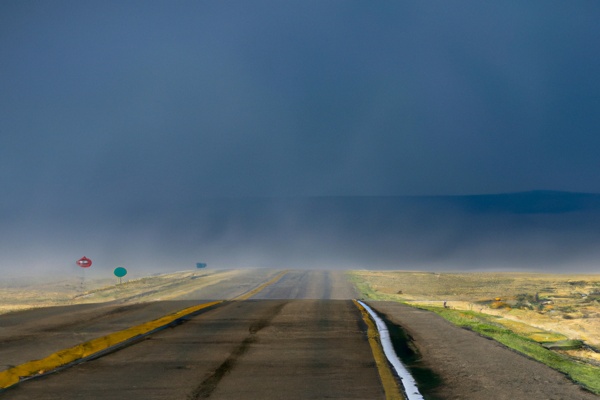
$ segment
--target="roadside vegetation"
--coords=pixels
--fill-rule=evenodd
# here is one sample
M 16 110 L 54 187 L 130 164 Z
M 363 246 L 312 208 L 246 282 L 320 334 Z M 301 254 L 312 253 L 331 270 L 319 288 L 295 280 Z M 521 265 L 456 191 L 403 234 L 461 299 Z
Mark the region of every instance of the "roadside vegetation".
M 384 301 L 397 301 L 434 312 L 456 325 L 493 339 L 516 351 L 556 369 L 594 393 L 600 395 L 600 307 L 599 300 L 600 276 L 580 276 L 497 273 L 458 274 L 388 271 L 351 271 L 348 276 L 365 299 Z

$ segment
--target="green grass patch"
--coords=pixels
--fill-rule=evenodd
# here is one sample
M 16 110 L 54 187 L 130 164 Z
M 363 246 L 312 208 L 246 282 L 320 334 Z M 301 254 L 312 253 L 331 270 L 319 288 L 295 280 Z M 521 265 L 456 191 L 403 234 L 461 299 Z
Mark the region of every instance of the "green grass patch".
M 539 343 L 556 342 L 566 340 L 569 338 L 559 333 L 546 331 L 540 329 L 521 322 L 507 319 L 499 319 L 497 322 L 505 327 L 514 333 Z
M 348 280 L 354 284 L 358 291 L 365 300 L 388 301 L 398 301 L 399 297 L 395 295 L 392 295 L 379 292 L 371 287 L 368 282 L 356 275 L 349 272 L 347 274 Z

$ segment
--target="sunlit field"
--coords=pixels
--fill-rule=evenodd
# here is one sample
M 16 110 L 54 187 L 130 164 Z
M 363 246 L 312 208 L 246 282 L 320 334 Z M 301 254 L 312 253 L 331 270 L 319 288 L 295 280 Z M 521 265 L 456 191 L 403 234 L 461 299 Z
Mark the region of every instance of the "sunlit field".
M 433 310 L 457 310 L 468 311 L 470 316 L 481 314 L 489 317 L 487 321 L 574 358 L 600 366 L 600 281 L 600 275 L 574 275 L 519 273 L 440 273 L 397 271 L 352 271 L 350 275 L 365 297 L 380 300 L 394 300 L 421 307 L 427 307 Z
M 218 270 L 216 271 L 189 271 L 157 275 L 134 279 L 123 279 L 120 283 L 118 279 L 83 279 L 75 277 L 67 279 L 53 281 L 29 280 L 14 280 L 0 285 L 0 314 L 8 312 L 40 307 L 59 306 L 90 303 L 100 303 L 118 300 L 122 302 L 140 302 L 162 300 L 169 300 L 187 293 L 207 287 L 240 274 L 242 270 Z M 264 275 L 256 273 L 258 279 Z

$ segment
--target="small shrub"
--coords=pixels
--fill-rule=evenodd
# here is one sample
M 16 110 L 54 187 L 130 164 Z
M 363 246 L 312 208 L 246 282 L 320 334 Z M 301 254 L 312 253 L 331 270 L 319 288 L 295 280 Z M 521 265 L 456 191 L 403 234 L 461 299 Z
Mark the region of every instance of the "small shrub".
M 500 301 L 495 301 L 490 304 L 490 308 L 494 309 L 498 309 L 503 308 L 508 309 L 512 308 L 506 302 Z

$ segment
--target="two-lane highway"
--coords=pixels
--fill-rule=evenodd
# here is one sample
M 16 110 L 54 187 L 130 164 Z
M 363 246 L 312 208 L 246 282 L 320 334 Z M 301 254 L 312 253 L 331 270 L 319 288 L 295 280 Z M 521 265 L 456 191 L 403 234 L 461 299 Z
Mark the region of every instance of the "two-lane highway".
M 125 399 L 129 400 L 174 399 L 188 400 L 203 399 L 382 399 L 389 395 L 391 377 L 376 366 L 386 364 L 379 355 L 374 355 L 361 314 L 351 299 L 357 295 L 342 271 L 301 271 L 270 271 L 250 284 L 246 279 L 225 281 L 210 287 L 211 298 L 231 299 L 192 317 L 185 323 L 150 335 L 144 340 L 106 356 L 48 375 L 17 384 L 0 394 L 1 400 L 58 399 Z M 417 366 L 431 372 L 435 378 L 423 392 L 430 399 L 548 399 L 591 400 L 599 397 L 585 391 L 561 374 L 479 335 L 452 325 L 435 314 L 396 303 L 369 301 L 369 305 L 402 327 L 413 339 L 420 356 Z M 134 324 L 155 318 L 160 311 L 178 309 L 205 302 L 206 291 L 186 286 L 185 293 L 173 301 L 126 305 L 94 305 L 73 307 L 70 321 L 68 308 L 38 310 L 0 316 L 0 355 L 13 361 L 4 363 L 4 368 L 25 356 L 28 361 L 35 354 L 46 355 L 43 350 L 54 349 L 64 341 L 120 329 L 129 321 Z M 38 317 L 37 322 L 26 317 Z
M 345 274 L 341 271 L 313 270 L 304 270 L 302 271 L 292 271 L 288 273 L 279 280 L 276 285 L 272 285 L 266 288 L 252 298 L 255 299 L 309 299 L 332 300 L 348 300 L 358 297 L 354 287 L 348 283 Z
M 319 398 L 362 399 L 385 398 L 360 314 L 350 300 L 329 300 L 352 297 L 354 290 L 345 280 L 342 272 L 326 271 L 291 271 L 273 285 L 264 289 L 251 300 L 228 302 L 193 318 L 184 324 L 152 335 L 142 342 L 96 360 L 84 363 L 51 375 L 19 384 L 0 395 L 4 399 L 205 399 L 294 399 Z

